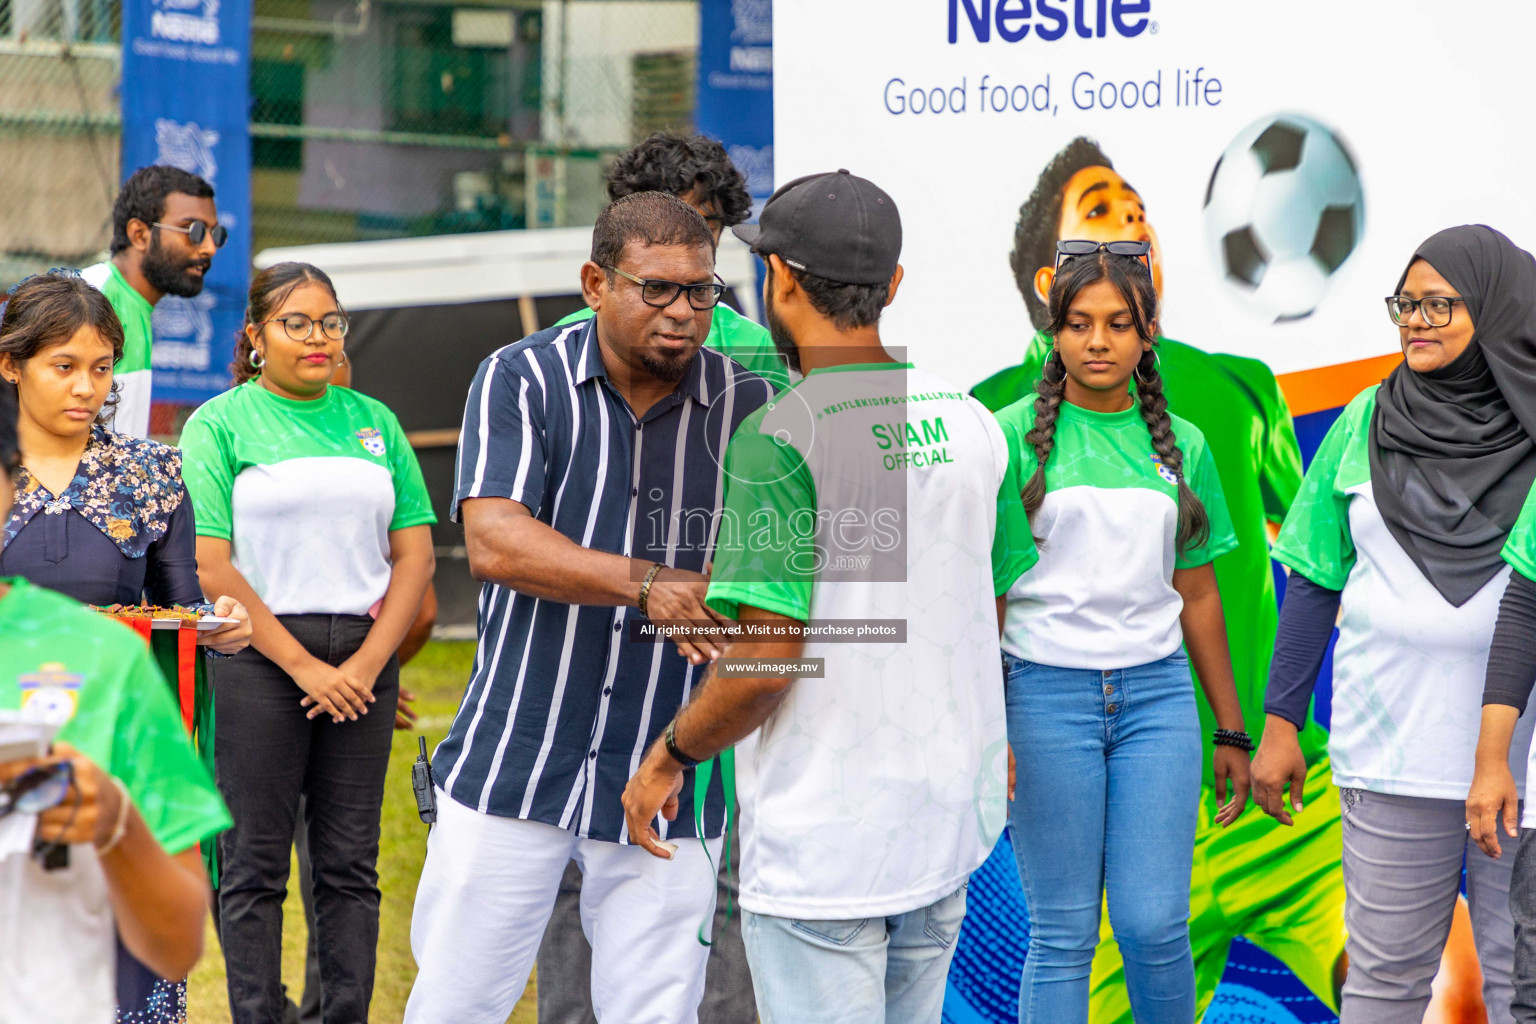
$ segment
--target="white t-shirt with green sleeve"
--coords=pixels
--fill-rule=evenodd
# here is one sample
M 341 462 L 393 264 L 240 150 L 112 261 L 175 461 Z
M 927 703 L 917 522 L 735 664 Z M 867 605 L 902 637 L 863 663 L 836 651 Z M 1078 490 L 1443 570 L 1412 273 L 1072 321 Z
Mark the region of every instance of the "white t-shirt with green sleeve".
M 1064 401 L 1059 408 L 1052 451 L 1046 467 L 1046 495 L 1032 522 L 1041 557 L 1037 566 L 1009 591 L 1003 648 L 1019 659 L 1056 667 L 1104 670 L 1148 664 L 1170 656 L 1182 646 L 1182 599 L 1172 585 L 1174 570 L 1205 565 L 1238 545 L 1213 458 L 1199 429 L 1177 416 L 1170 417 L 1189 486 L 1204 505 L 1211 527 L 1204 545 L 1177 552 L 1177 479 L 1153 449 L 1151 434 L 1136 405 L 1119 413 L 1096 413 Z M 1028 481 L 1038 465 L 1034 448 L 1024 440 L 1035 421 L 1035 399 L 1030 396 L 998 412 L 1019 480 Z
M 366 614 L 384 596 L 391 575 L 389 531 L 436 523 L 418 463 L 393 412 L 376 400 L 345 387 L 329 387 L 320 398 L 304 402 L 280 397 L 263 387 L 258 378 L 214 398 L 195 411 L 181 434 L 184 480 L 193 501 L 198 535 L 231 540 L 233 563 L 274 614 Z
M 824 659 L 824 678 L 800 678 L 761 728 L 737 748 L 743 844 L 741 903 L 750 912 L 802 919 L 851 919 L 911 912 L 955 891 L 988 856 L 1006 817 L 1006 731 L 995 600 L 1034 561 L 1035 553 L 1001 433 L 985 407 L 950 384 L 906 364 L 867 364 L 814 371 L 741 423 L 727 449 L 725 498 L 708 600 L 711 607 L 733 618 L 747 604 L 805 622 L 894 620 L 905 625 L 905 642 L 846 642 L 808 637 L 802 657 Z
M 1368 439 L 1377 388 L 1371 387 L 1355 398 L 1335 422 L 1315 454 L 1274 547 L 1274 558 L 1322 587 L 1342 591 L 1338 638 L 1333 659 L 1333 693 L 1329 748 L 1336 785 L 1398 795 L 1463 801 L 1472 781 L 1489 647 L 1508 572 L 1500 572 L 1459 609 L 1445 600 L 1393 537 L 1373 500 Z M 1523 790 L 1535 711 L 1528 709 L 1518 724 L 1510 755 L 1510 767 Z
M 150 421 L 152 389 L 152 319 L 154 307 L 128 283 L 114 264 L 108 261 L 84 269 L 80 274 L 83 279 L 105 295 L 122 324 L 125 341 L 122 356 L 114 366 L 114 382 L 118 399 L 112 417 L 112 430 L 138 438 L 148 438 Z

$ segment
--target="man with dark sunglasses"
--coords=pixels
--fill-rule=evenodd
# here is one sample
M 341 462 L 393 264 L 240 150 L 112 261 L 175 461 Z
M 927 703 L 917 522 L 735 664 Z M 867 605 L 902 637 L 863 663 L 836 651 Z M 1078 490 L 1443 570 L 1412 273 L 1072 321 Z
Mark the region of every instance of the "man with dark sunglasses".
M 228 232 L 218 222 L 213 189 L 203 178 L 173 166 L 155 165 L 138 169 L 124 184 L 114 203 L 110 260 L 84 269 L 82 276 L 107 296 L 124 327 L 125 343 L 122 357 L 113 369 L 119 397 L 111 426 L 115 431 L 137 437 L 148 436 L 151 401 L 152 313 L 166 294 L 189 298 L 200 294 L 215 251 L 224 244 Z

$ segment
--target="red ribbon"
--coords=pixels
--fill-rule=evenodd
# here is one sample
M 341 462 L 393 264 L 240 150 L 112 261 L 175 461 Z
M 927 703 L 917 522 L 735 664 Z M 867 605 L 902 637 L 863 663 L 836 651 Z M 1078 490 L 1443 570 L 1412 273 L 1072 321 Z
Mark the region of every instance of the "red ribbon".
M 142 616 L 133 616 L 125 620 L 140 636 L 147 645 L 152 645 L 152 619 Z
M 184 725 L 190 737 L 194 732 L 195 712 L 195 682 L 198 632 L 194 623 L 183 622 L 177 632 L 178 664 L 178 691 Z

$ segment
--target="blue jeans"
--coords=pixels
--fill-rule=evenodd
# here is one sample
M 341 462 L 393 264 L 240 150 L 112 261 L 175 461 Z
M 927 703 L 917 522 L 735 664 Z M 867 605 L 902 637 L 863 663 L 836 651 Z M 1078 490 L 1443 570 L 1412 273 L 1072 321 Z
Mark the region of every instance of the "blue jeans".
M 1188 660 L 1182 651 L 1155 663 L 1109 671 L 1056 668 L 1004 656 L 1009 740 L 1017 762 L 1016 798 L 1011 807 L 1012 840 L 1031 917 L 1030 941 L 1021 983 L 1020 1024 L 1085 1024 L 1088 1018 L 1089 978 L 1106 894 L 1112 928 L 1123 955 L 1129 1000 L 1137 1024 L 1192 1024 L 1197 994 L 1188 928 L 1192 863 L 1202 767 L 1199 724 Z
M 797 920 L 745 912 L 743 933 L 761 1024 L 939 1024 L 950 963 L 966 907 L 966 891 L 965 886 L 929 906 L 893 917 L 850 920 Z

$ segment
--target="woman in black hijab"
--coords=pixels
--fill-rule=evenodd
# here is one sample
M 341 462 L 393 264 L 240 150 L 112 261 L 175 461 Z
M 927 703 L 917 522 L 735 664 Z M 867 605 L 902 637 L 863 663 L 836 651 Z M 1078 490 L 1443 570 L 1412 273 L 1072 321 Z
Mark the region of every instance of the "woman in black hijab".
M 1271 667 L 1263 739 L 1253 767 L 1256 801 L 1285 825 L 1298 811 L 1306 767 L 1296 740 L 1334 624 L 1338 621 L 1329 752 L 1343 810 L 1343 860 L 1349 964 L 1340 1009 L 1342 1024 L 1419 1020 L 1424 1016 L 1456 906 L 1463 863 L 1490 1024 L 1510 1022 L 1516 941 L 1509 897 L 1512 858 L 1472 850 L 1468 813 L 1478 750 L 1489 648 L 1511 570 L 1501 557 L 1536 475 L 1536 259 L 1490 227 L 1464 226 L 1441 231 L 1418 246 L 1387 305 L 1405 357 L 1385 382 L 1359 395 L 1333 425 L 1314 458 L 1275 547 L 1275 557 L 1291 570 Z M 1518 802 L 1532 727 L 1522 699 L 1507 711 L 1502 751 L 1487 763 Z

